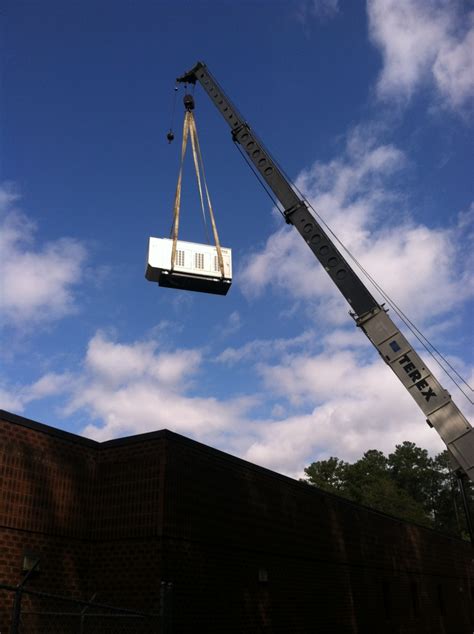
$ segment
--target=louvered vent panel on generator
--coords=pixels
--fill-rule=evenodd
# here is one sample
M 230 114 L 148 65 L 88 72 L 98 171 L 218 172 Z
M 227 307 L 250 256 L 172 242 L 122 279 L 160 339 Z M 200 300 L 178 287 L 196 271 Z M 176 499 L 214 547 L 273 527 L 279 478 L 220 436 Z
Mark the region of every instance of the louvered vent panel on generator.
M 185 262 L 184 255 L 185 257 L 185 253 L 184 250 L 177 250 L 176 252 L 175 261 L 175 265 L 184 267 Z
M 198 269 L 204 269 L 204 254 L 202 253 L 195 253 L 195 268 Z

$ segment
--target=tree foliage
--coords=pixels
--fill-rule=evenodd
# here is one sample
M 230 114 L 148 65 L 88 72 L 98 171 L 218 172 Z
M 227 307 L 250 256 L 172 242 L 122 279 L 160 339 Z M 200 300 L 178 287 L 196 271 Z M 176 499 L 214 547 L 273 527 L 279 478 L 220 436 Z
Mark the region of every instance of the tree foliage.
M 364 453 L 360 459 L 351 464 L 334 457 L 314 462 L 305 469 L 305 482 L 353 501 L 406 520 L 414 522 L 468 539 L 468 534 L 465 513 L 456 477 L 452 472 L 448 452 L 444 451 L 431 459 L 428 452 L 411 442 L 405 441 L 386 457 L 381 451 L 372 449 Z M 465 483 L 469 506 L 473 508 L 474 521 L 474 496 L 470 483 Z

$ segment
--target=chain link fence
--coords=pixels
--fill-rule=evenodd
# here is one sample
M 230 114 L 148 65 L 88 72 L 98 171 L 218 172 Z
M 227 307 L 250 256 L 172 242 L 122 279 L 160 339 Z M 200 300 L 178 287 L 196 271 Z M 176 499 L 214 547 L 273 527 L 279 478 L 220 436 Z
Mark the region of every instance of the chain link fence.
M 28 589 L 21 586 L 11 586 L 0 584 L 0 634 L 154 634 L 171 634 L 170 610 L 172 584 L 162 584 L 160 614 L 151 614 L 95 602 L 95 595 L 86 601 Z

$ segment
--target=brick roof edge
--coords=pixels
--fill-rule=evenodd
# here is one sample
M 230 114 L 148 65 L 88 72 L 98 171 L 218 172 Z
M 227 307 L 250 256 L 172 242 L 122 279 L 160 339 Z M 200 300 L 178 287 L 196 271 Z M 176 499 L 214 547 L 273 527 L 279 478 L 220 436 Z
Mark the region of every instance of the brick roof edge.
M 207 445 L 166 429 L 133 435 L 100 442 L 40 423 L 24 417 L 0 409 L 0 419 L 72 442 L 100 449 L 157 439 L 170 439 L 189 446 L 229 462 L 237 463 L 253 471 L 264 473 L 276 479 L 298 487 L 303 487 L 310 495 L 317 494 L 335 499 L 344 505 L 370 512 L 375 515 L 383 516 L 402 525 L 412 526 L 436 534 L 442 538 L 464 543 L 467 547 L 472 548 L 470 543 L 456 536 L 441 532 L 435 529 L 399 518 L 355 502 L 284 475 Z
M 50 435 L 75 443 L 98 448 L 101 443 L 91 439 L 47 425 L 7 411 L 0 409 L 0 419 L 16 425 L 22 426 L 45 434 Z

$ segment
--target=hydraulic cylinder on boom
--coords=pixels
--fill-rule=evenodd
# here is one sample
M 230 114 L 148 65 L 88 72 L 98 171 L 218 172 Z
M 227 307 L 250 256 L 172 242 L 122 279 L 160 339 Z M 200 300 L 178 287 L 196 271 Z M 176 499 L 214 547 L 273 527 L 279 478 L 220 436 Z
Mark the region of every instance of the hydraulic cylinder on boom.
M 181 83 L 201 85 L 230 127 L 233 141 L 240 145 L 261 178 L 272 191 L 283 207 L 286 222 L 295 227 L 351 307 L 351 315 L 376 348 L 382 358 L 391 368 L 422 410 L 430 427 L 434 428 L 445 443 L 460 474 L 465 474 L 474 481 L 474 435 L 472 426 L 454 403 L 449 393 L 440 384 L 414 349 L 389 316 L 383 306 L 379 304 L 342 255 L 334 243 L 311 212 L 307 204 L 295 190 L 251 128 L 225 94 L 204 63 L 198 62 L 192 69 L 176 80 Z

